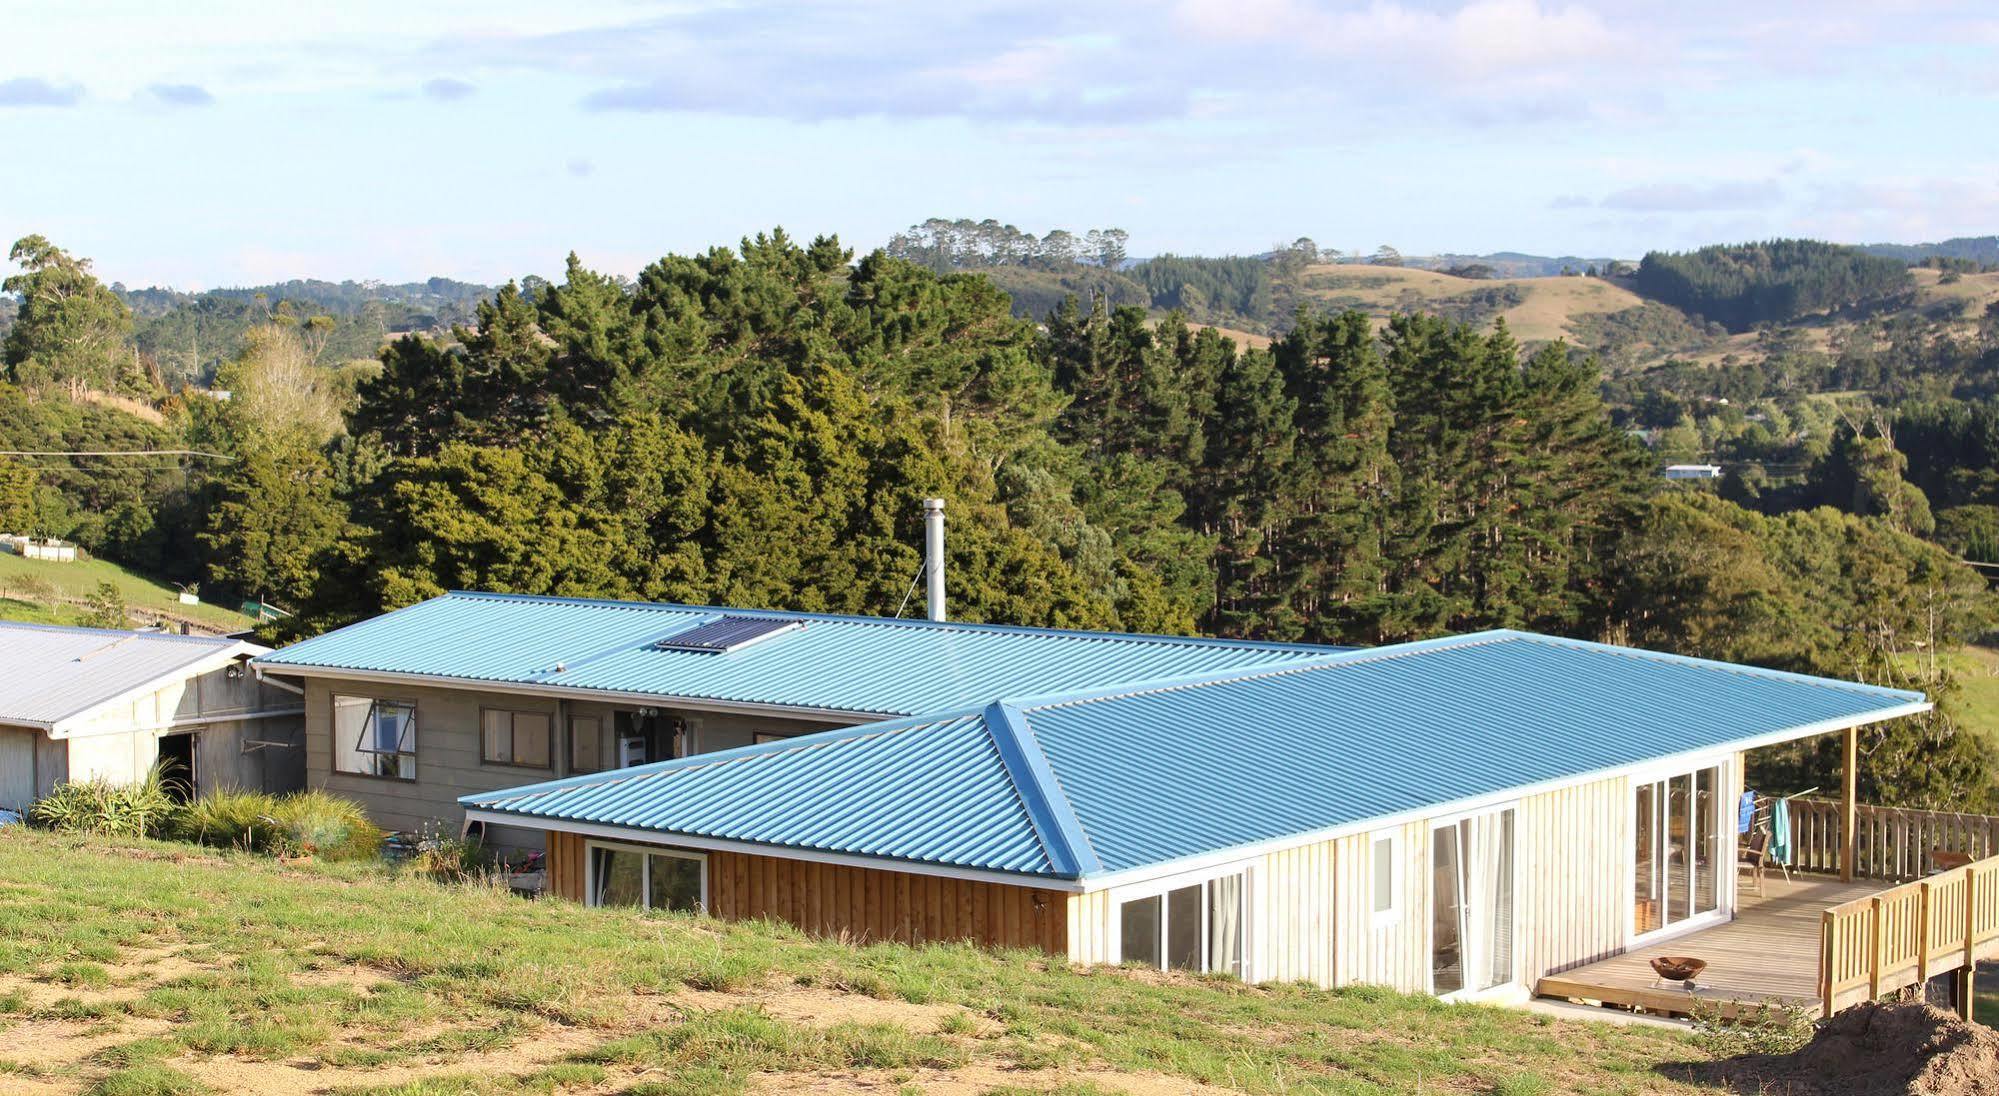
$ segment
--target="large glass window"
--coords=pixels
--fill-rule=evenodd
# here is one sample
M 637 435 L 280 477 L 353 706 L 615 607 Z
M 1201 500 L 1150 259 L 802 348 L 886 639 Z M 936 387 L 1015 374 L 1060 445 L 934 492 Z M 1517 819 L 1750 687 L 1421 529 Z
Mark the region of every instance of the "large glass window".
M 488 763 L 545 769 L 550 768 L 552 724 L 551 717 L 545 713 L 487 709 L 482 714 L 483 759 Z
M 1120 902 L 1120 961 L 1157 968 L 1242 974 L 1244 876 L 1236 874 Z
M 1712 767 L 1635 783 L 1634 794 L 1634 908 L 1632 928 L 1636 935 L 1656 931 L 1720 909 L 1721 821 L 1722 769 Z
M 1431 838 L 1432 894 L 1432 990 L 1440 995 L 1466 991 L 1479 992 L 1515 981 L 1513 944 L 1514 924 L 1515 811 L 1509 808 L 1433 827 Z
M 332 699 L 332 728 L 333 762 L 335 772 L 410 780 L 415 779 L 416 749 L 416 725 L 415 704 L 407 702 L 335 695 Z
M 630 907 L 654 910 L 695 911 L 705 907 L 704 880 L 706 857 L 700 853 L 671 850 L 650 851 L 627 847 L 592 845 L 591 850 L 592 879 L 590 901 L 593 905 Z

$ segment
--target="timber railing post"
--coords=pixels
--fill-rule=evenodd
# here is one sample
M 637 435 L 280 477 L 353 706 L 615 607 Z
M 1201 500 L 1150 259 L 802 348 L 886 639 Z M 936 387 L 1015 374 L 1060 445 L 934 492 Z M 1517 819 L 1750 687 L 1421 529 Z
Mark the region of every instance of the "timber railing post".
M 1834 987 L 1837 952 L 1834 927 L 1836 919 L 1832 910 L 1828 909 L 1822 913 L 1822 942 L 1820 958 L 1820 987 L 1822 1003 L 1822 1018 L 1830 1018 L 1834 1013 Z
M 1976 971 L 1977 904 L 1979 872 L 1976 867 L 1966 865 L 1964 887 L 1965 918 L 1964 922 L 1963 963 L 1965 969 Z
M 1880 897 L 1873 897 L 1871 901 L 1871 919 L 1869 949 L 1869 1000 L 1878 1000 L 1880 992 L 1883 940 L 1883 903 Z
M 1929 979 L 1929 971 L 1931 944 L 1931 902 L 1932 886 L 1930 880 L 1920 882 L 1917 915 L 1917 976 L 1919 985 L 1926 985 Z

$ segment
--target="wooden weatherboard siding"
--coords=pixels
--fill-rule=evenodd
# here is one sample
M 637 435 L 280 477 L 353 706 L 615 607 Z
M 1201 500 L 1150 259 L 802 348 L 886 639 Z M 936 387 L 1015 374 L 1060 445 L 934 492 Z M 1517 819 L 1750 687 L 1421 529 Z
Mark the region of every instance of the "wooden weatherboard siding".
M 1635 807 L 1629 779 L 1621 777 L 1568 787 L 1523 798 L 1516 818 L 1520 893 L 1516 895 L 1516 945 L 1524 984 L 1531 988 L 1541 976 L 1607 957 L 1623 950 L 1627 936 L 1624 887 L 1628 886 Z
M 1037 888 L 731 852 L 708 853 L 709 913 L 724 920 L 767 918 L 783 921 L 816 935 L 845 937 L 860 942 L 889 940 L 907 943 L 959 941 L 994 947 L 1025 948 L 1059 956 L 1068 953 L 1067 894 Z M 586 840 L 577 834 L 550 832 L 547 853 L 549 892 L 578 902 L 584 899 Z
M 1250 977 L 1258 981 L 1306 981 L 1321 986 L 1373 984 L 1416 993 L 1429 991 L 1431 822 L 1426 819 L 1255 856 L 1238 865 L 1201 872 L 1202 877 L 1247 869 L 1249 876 Z M 1625 902 L 1633 811 L 1629 780 L 1619 776 L 1526 797 L 1516 804 L 1517 881 L 1515 935 L 1519 986 L 1531 990 L 1540 976 L 1615 954 L 1625 946 Z M 1069 958 L 1076 963 L 1116 963 L 1115 931 L 1121 894 L 1116 889 L 1069 896 Z M 1396 909 L 1378 917 L 1373 908 L 1373 847 L 1377 836 L 1397 835 Z

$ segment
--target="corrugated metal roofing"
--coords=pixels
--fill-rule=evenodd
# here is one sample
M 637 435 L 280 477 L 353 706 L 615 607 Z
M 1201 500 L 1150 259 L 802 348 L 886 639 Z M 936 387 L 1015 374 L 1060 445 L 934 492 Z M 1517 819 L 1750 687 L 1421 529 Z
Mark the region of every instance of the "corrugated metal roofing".
M 1305 665 L 1225 674 L 1119 692 L 1002 702 L 977 711 L 848 728 L 764 746 L 464 798 L 466 807 L 951 866 L 1087 878 L 1431 808 L 1809 728 L 1889 718 L 1924 702 L 1913 693 L 1515 632 L 1493 632 L 1332 656 Z M 1076 848 L 1064 848 L 1064 828 L 1081 834 Z
M 258 659 L 263 666 L 359 670 L 733 703 L 792 707 L 880 716 L 933 713 L 983 704 L 995 697 L 1067 689 L 1099 689 L 1182 675 L 1298 663 L 1325 656 L 1338 648 L 812 614 L 726 609 L 730 617 L 784 620 L 805 626 L 726 653 L 661 649 L 655 644 L 711 621 L 723 610 L 684 606 L 455 592 L 294 645 Z
M 981 715 L 963 714 L 949 719 L 918 719 L 842 731 L 478 796 L 481 805 L 545 818 L 631 827 L 837 853 L 951 864 L 967 868 L 1044 875 L 1055 870 Z M 847 791 L 864 787 L 874 792 L 850 798 Z
M 70 717 L 240 644 L 230 639 L 0 622 L 0 697 L 0 721 L 44 727 Z

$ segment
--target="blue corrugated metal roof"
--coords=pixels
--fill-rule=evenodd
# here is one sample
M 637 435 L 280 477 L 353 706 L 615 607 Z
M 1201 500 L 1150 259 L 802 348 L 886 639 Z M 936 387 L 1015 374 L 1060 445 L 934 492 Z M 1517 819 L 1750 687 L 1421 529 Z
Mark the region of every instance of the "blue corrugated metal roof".
M 1773 736 L 1906 713 L 1922 694 L 1514 632 L 1493 632 L 1325 657 L 1306 665 L 1239 671 L 1098 694 L 1022 699 L 968 712 L 843 729 L 770 745 L 464 798 L 466 807 L 967 868 L 1087 878 L 1431 808 Z
M 782 706 L 880 716 L 932 713 L 983 704 L 996 697 L 1064 689 L 1099 689 L 1180 675 L 1299 663 L 1323 656 L 1339 648 L 877 618 L 455 592 L 293 645 L 258 660 L 263 666 L 357 670 L 745 704 Z M 712 621 L 721 615 L 798 622 L 801 628 L 723 653 L 661 649 L 654 644 Z

